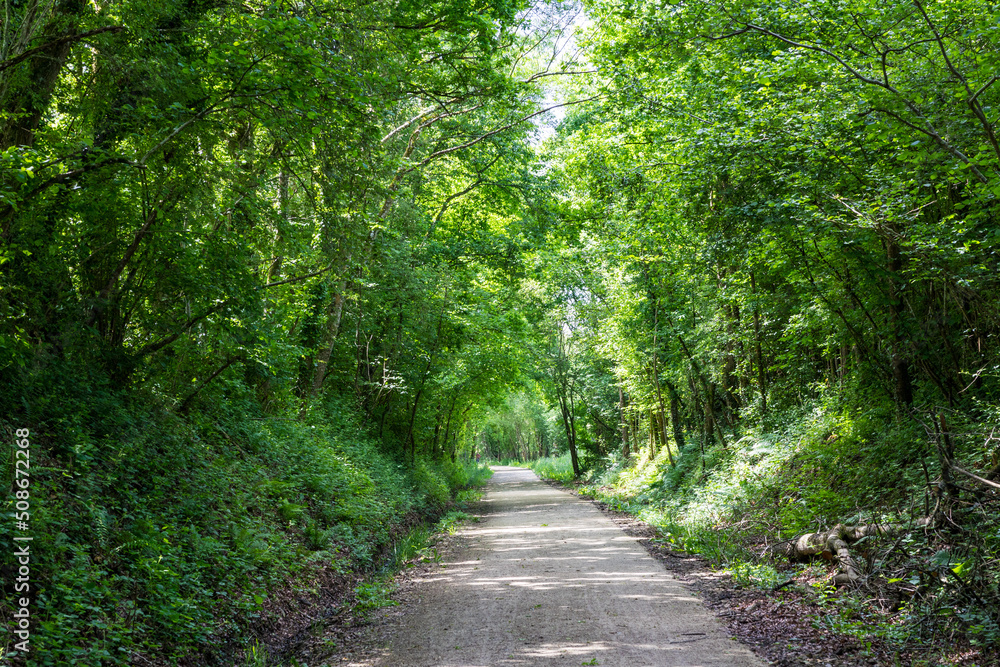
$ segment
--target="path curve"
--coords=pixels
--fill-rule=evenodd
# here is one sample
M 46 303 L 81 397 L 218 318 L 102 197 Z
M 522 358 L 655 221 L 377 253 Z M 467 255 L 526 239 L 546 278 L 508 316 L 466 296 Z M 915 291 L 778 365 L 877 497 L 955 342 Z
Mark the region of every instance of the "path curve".
M 387 651 L 374 662 L 380 667 L 511 667 L 533 665 L 558 667 L 591 664 L 607 667 L 673 666 L 706 667 L 763 667 L 748 649 L 731 639 L 713 615 L 684 585 L 676 580 L 632 538 L 590 504 L 540 481 L 531 470 L 497 466 L 482 503 L 481 520 L 460 531 L 463 546 L 418 581 L 416 590 L 392 634 Z

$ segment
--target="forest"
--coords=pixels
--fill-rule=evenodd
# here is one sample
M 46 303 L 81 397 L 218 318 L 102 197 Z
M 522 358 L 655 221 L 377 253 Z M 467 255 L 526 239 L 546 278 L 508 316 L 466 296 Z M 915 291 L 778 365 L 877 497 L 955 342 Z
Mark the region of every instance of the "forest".
M 242 664 L 281 618 L 345 585 L 363 598 L 365 582 L 392 568 L 411 532 L 453 513 L 490 475 L 486 461 L 520 462 L 653 524 L 671 544 L 703 556 L 747 587 L 783 587 L 790 559 L 818 571 L 816 589 L 837 600 L 828 631 L 887 643 L 933 664 L 987 665 L 1000 639 L 1000 10 L 992 0 L 582 0 L 4 0 L 0 27 L 0 431 L 5 493 L 0 545 L 10 555 L 30 536 L 30 654 L 18 649 L 17 563 L 4 559 L 0 659 L 31 665 Z

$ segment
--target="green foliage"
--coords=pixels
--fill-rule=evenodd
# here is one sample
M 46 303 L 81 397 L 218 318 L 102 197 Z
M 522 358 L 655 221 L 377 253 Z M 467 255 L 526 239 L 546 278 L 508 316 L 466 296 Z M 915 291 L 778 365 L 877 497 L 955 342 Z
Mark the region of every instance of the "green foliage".
M 473 516 L 463 511 L 451 511 L 441 518 L 434 527 L 434 531 L 440 533 L 446 533 L 450 535 L 455 533 L 460 525 L 471 520 L 476 520 Z
M 560 456 L 549 457 L 535 460 L 530 462 L 530 466 L 541 478 L 554 480 L 564 482 L 570 482 L 575 478 L 569 452 Z
M 245 663 L 244 662 L 245 667 L 267 667 L 268 661 L 268 656 L 266 648 L 261 646 L 259 642 L 255 642 L 247 651 L 247 655 Z
M 537 385 L 530 390 L 522 390 L 507 396 L 502 406 L 484 411 L 477 420 L 478 435 L 482 451 L 488 458 L 527 461 L 545 455 L 565 439 L 555 412 L 545 409 L 541 390 Z
M 616 456 L 608 457 L 581 491 L 620 511 L 628 512 L 656 526 L 659 544 L 705 557 L 712 565 L 730 574 L 738 585 L 769 589 L 794 577 L 817 579 L 816 604 L 826 610 L 815 621 L 830 630 L 864 639 L 882 638 L 901 646 L 959 633 L 974 647 L 985 646 L 996 637 L 995 609 L 978 601 L 997 588 L 997 573 L 989 564 L 998 552 L 996 520 L 977 509 L 961 516 L 967 531 L 960 536 L 943 531 L 907 531 L 889 541 L 867 538 L 850 547 L 866 578 L 853 595 L 829 587 L 826 564 L 794 573 L 787 564 L 763 556 L 762 543 L 793 538 L 842 523 L 849 525 L 881 524 L 905 525 L 928 509 L 912 507 L 926 491 L 926 468 L 935 468 L 933 451 L 911 421 L 892 420 L 892 405 L 866 404 L 862 410 L 847 396 L 825 398 L 772 416 L 769 429 L 748 429 L 725 449 L 716 443 L 703 456 L 698 442 L 687 445 L 672 466 L 664 454 L 652 459 L 646 450 L 628 465 Z M 871 598 L 883 595 L 886 586 L 901 585 L 910 597 L 897 615 L 889 615 Z M 958 424 L 954 426 L 955 451 L 968 452 L 977 445 L 959 437 Z
M 524 17 L 517 2 L 252 4 L 126 0 L 105 6 L 76 2 L 9 4 L 0 42 L 0 407 L 3 430 L 29 427 L 33 434 L 34 577 L 47 584 L 33 601 L 38 628 L 32 635 L 33 664 L 131 664 L 153 655 L 163 661 L 229 661 L 219 650 L 269 614 L 270 593 L 324 567 L 342 573 L 373 570 L 413 546 L 396 540 L 402 529 L 445 513 L 456 491 L 470 499 L 490 470 L 471 464 L 470 412 L 490 403 L 521 376 L 523 317 L 510 303 L 521 248 L 538 229 L 520 211 L 541 196 L 526 140 L 540 94 L 532 68 L 551 39 L 540 42 L 524 28 L 562 18 Z M 2 448 L 4 482 L 13 475 L 9 447 Z M 9 601 L 0 607 L 3 625 L 11 624 Z
M 439 472 L 433 470 L 423 461 L 419 461 L 413 472 L 414 478 L 418 488 L 425 497 L 430 510 L 442 511 L 450 499 L 449 490 L 444 478 Z
M 368 616 L 372 611 L 389 606 L 395 606 L 399 603 L 391 597 L 397 586 L 390 577 L 361 584 L 355 588 L 355 602 L 351 609 L 363 618 Z
M 489 465 L 484 463 L 480 465 L 471 461 L 464 466 L 466 476 L 463 486 L 467 488 L 477 488 L 485 485 L 492 476 L 493 472 Z
M 177 418 L 148 397 L 87 387 L 85 380 L 63 380 L 69 391 L 48 395 L 42 373 L 26 388 L 49 401 L 36 403 L 35 417 L 42 426 L 33 430 L 33 576 L 50 583 L 32 599 L 39 625 L 31 638 L 37 664 L 128 664 L 130 655 L 152 650 L 178 656 L 209 648 L 245 629 L 246 623 L 265 614 L 269 592 L 313 567 L 371 568 L 388 552 L 391 560 L 412 557 L 427 536 L 394 540 L 395 527 L 416 513 L 438 512 L 449 503 L 451 491 L 445 474 L 422 462 L 412 471 L 381 451 L 375 442 L 339 410 L 327 416 L 314 411 L 310 423 L 252 415 L 253 406 L 236 395 L 216 411 L 192 414 L 190 422 Z M 489 474 L 474 464 L 466 468 L 448 463 L 441 466 L 462 487 Z M 5 449 L 6 470 L 11 470 L 9 449 Z M 0 528 L 9 540 L 11 526 Z
M 426 548 L 431 536 L 431 531 L 425 526 L 418 526 L 406 532 L 404 536 L 394 541 L 391 556 L 386 562 L 383 568 L 383 572 L 390 573 L 396 571 Z
M 741 587 L 755 587 L 767 590 L 771 590 L 785 579 L 785 575 L 777 571 L 773 565 L 768 563 L 735 562 L 727 571 L 732 577 L 734 582 Z
M 586 480 L 593 495 L 657 523 L 677 547 L 702 552 L 743 581 L 767 581 L 740 537 L 750 520 L 781 538 L 851 520 L 901 520 L 945 481 L 949 461 L 987 475 L 1000 454 L 984 425 L 999 421 L 1000 281 L 997 269 L 1000 148 L 991 115 L 1000 101 L 994 11 L 975 2 L 836 4 L 586 2 L 590 23 L 579 52 L 560 51 L 576 12 L 567 2 L 531 7 L 506 0 L 273 5 L 122 2 L 11 3 L 0 43 L 0 404 L 5 426 L 38 433 L 33 519 L 46 587 L 38 599 L 40 664 L 124 663 L 143 651 L 175 660 L 231 636 L 266 612 L 267 592 L 314 567 L 370 571 L 418 547 L 399 532 L 474 496 L 490 472 L 472 458 L 529 461 L 543 477 Z M 917 555 L 897 568 L 994 587 L 999 538 L 979 492 L 960 518 L 971 540 L 909 544 Z M 947 585 L 923 580 L 910 613 L 955 609 L 948 623 L 978 640 L 995 636 L 996 616 L 981 615 Z M 553 137 L 532 141 L 540 100 L 566 94 L 570 103 Z M 960 560 L 935 564 L 931 555 L 947 550 Z

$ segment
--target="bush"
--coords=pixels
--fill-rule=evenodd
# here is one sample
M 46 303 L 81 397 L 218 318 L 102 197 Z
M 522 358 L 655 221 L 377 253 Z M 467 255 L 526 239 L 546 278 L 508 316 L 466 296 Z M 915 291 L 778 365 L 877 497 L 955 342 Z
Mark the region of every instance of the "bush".
M 431 513 L 441 512 L 445 509 L 451 498 L 448 485 L 444 474 L 434 469 L 424 461 L 420 459 L 413 471 L 413 475 L 418 491 L 425 499 L 426 506 Z

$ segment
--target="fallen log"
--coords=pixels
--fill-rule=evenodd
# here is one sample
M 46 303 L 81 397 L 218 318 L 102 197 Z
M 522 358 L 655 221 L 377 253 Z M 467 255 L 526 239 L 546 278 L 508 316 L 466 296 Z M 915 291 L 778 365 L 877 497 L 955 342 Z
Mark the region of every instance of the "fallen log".
M 776 545 L 771 549 L 772 553 L 785 556 L 791 560 L 795 560 L 819 556 L 827 560 L 837 560 L 840 571 L 834 578 L 834 585 L 848 585 L 861 578 L 860 570 L 850 553 L 849 545 L 866 537 L 877 536 L 895 537 L 910 528 L 899 524 L 870 524 L 858 526 L 847 526 L 843 524 L 838 524 L 830 530 L 802 535 L 793 540 Z M 924 518 L 917 521 L 917 527 L 930 525 L 931 518 Z
M 858 526 L 839 524 L 824 532 L 808 533 L 791 540 L 774 545 L 768 550 L 772 553 L 786 556 L 792 560 L 820 556 L 828 560 L 838 562 L 840 571 L 833 580 L 836 585 L 849 585 L 861 578 L 861 574 L 850 552 L 850 545 L 866 537 L 875 536 L 895 537 L 915 528 L 948 523 L 956 525 L 951 517 L 950 508 L 961 489 L 953 480 L 953 472 L 963 475 L 990 490 L 1000 489 L 1000 461 L 994 453 L 993 467 L 981 476 L 956 465 L 954 461 L 954 446 L 949 434 L 945 417 L 941 415 L 932 415 L 933 429 L 923 424 L 936 447 L 941 465 L 941 477 L 930 485 L 930 491 L 938 499 L 931 516 L 919 519 L 913 527 L 901 524 L 870 524 Z M 995 439 L 992 432 L 987 444 Z M 979 496 L 983 493 L 974 491 Z

